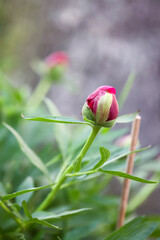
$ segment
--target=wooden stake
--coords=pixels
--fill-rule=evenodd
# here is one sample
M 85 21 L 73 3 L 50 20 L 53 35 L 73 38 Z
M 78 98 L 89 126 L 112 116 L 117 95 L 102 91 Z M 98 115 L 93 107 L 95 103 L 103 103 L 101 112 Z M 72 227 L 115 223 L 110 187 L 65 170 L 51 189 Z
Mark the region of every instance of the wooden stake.
M 130 188 L 130 179 L 125 179 L 124 181 L 122 193 L 121 200 L 120 210 L 119 217 L 117 225 L 117 228 L 119 228 L 124 224 L 125 216 L 128 200 Z M 134 151 L 136 148 L 140 127 L 141 118 L 138 114 L 135 119 L 132 125 L 131 136 L 131 140 L 130 151 Z M 133 154 L 128 155 L 127 162 L 126 173 L 128 174 L 132 174 L 134 165 L 134 161 L 135 153 L 131 153 Z

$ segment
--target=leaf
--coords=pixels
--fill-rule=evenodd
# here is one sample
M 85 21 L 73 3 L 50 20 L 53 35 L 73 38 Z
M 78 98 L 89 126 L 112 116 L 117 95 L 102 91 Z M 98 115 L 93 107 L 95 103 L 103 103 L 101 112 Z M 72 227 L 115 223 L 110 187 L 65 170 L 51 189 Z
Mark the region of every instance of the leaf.
M 66 174 L 67 177 L 72 177 L 85 175 L 90 174 L 97 173 L 98 170 L 89 170 L 91 171 L 78 172 L 71 174 Z
M 46 226 L 46 227 L 58 229 L 60 229 L 58 230 L 62 229 L 57 226 L 49 223 L 47 221 L 41 220 L 35 217 L 33 218 L 30 212 L 29 211 L 27 204 L 24 200 L 22 204 L 23 205 L 24 211 L 26 215 L 29 219 L 29 220 L 25 222 L 30 224 L 35 223 Z
M 128 240 L 146 240 L 153 232 L 156 229 L 157 223 L 149 221 L 145 221 L 145 218 L 143 217 L 139 217 L 126 224 L 124 226 L 117 230 L 112 233 L 103 240 L 121 240 L 119 239 Z
M 20 233 L 16 233 L 12 232 L 13 233 L 10 233 L 2 235 L 3 239 L 8 240 L 25 240 L 24 234 Z
M 27 117 L 22 114 L 22 117 L 27 120 L 35 121 L 48 122 L 60 123 L 71 124 L 82 124 L 91 126 L 93 125 L 87 122 L 85 122 L 69 117 L 65 117 L 61 116 L 63 117 L 57 116 L 45 116 L 41 115 L 43 116 Z
M 57 214 L 47 212 L 43 211 L 36 212 L 32 214 L 32 217 L 35 218 L 35 217 L 41 220 L 52 219 L 57 219 L 66 217 L 78 214 L 79 213 L 86 211 L 91 210 L 91 208 L 80 208 L 82 209 L 77 209 L 73 210 L 65 211 L 61 213 Z
M 100 169 L 101 170 L 97 170 L 100 172 L 110 174 L 116 176 L 125 178 L 140 182 L 145 183 L 154 184 L 152 183 L 157 183 L 157 181 L 151 181 L 147 180 L 134 176 L 131 175 L 123 172 L 115 171 L 104 170 Z
M 65 175 L 68 177 L 72 177 L 84 175 L 97 173 L 98 172 L 110 174 L 116 176 L 125 178 L 140 182 L 145 183 L 151 183 L 149 184 L 157 183 L 157 181 L 151 181 L 140 178 L 135 176 L 129 175 L 129 174 L 117 171 L 112 171 L 100 169 L 96 170 L 92 170 L 84 172 L 81 172 L 70 174 Z
M 17 190 L 20 191 L 24 190 L 25 189 L 29 189 L 34 188 L 33 178 L 31 177 L 27 177 L 20 185 Z M 20 195 L 16 197 L 16 201 L 20 206 L 23 201 L 24 200 L 27 202 L 31 197 L 33 193 L 33 190 L 32 192 L 28 192 L 24 194 Z
M 133 196 L 129 202 L 127 209 L 127 212 L 131 212 L 133 211 L 143 203 L 151 194 L 155 189 L 158 186 L 154 185 L 149 185 L 151 186 L 146 185 L 138 191 L 135 196 Z
M 95 165 L 93 169 L 98 169 L 100 167 L 109 159 L 110 155 L 110 151 L 107 149 L 103 147 L 100 147 L 99 151 L 100 149 L 101 158 L 99 162 Z
M 121 92 L 121 93 L 118 100 L 119 109 L 121 109 L 123 106 L 126 100 L 131 89 L 135 79 L 135 73 L 132 72 L 129 76 L 122 91 Z
M 103 164 L 105 165 L 101 166 L 103 167 L 107 166 L 107 165 L 112 163 L 115 162 L 115 161 L 125 157 L 133 153 L 136 153 L 144 151 L 149 149 L 150 147 L 151 146 L 147 146 L 147 147 L 139 149 L 138 149 L 134 151 L 129 152 L 129 151 L 123 154 L 113 158 L 109 161 Z M 102 169 L 105 170 L 107 169 Z
M 30 219 L 32 219 L 32 216 L 30 212 L 29 211 L 26 201 L 24 200 L 22 203 L 23 208 L 26 216 Z
M 5 195 L 6 193 L 6 191 L 4 186 L 0 181 L 0 195 Z
M 35 154 L 33 150 L 31 150 L 22 138 L 12 127 L 5 123 L 3 123 L 6 128 L 8 128 L 9 131 L 14 135 L 18 142 L 21 149 L 31 162 L 34 165 L 42 172 L 44 173 L 50 182 L 52 182 L 51 177 L 50 179 L 49 173 L 45 165 L 39 157 Z
M 36 223 L 44 226 L 47 227 L 56 229 L 60 230 L 63 229 L 55 225 L 51 224 L 46 221 L 42 220 L 40 220 L 37 218 L 33 218 L 30 220 L 26 222 L 31 224 Z
M 135 113 L 127 114 L 123 115 L 118 117 L 116 121 L 116 123 L 128 123 L 133 121 L 138 114 L 138 112 L 133 112 Z
M 40 187 L 33 188 L 27 189 L 12 193 L 13 194 L 8 194 L 1 197 L 1 200 L 4 201 L 12 199 L 23 194 L 30 192 L 32 192 L 48 188 L 53 186 L 53 184 L 49 184 L 51 185 L 48 185 Z
M 67 130 L 69 129 L 65 127 L 67 126 L 63 124 L 56 124 L 56 123 L 53 125 L 54 129 L 54 135 L 57 142 L 60 150 L 62 154 L 64 159 L 65 159 L 65 158 L 67 154 L 69 138 L 69 134 Z M 45 98 L 44 102 L 45 102 L 51 114 L 54 115 L 61 116 L 61 115 L 54 103 L 49 99 L 47 98 Z
M 84 225 L 78 225 L 78 226 L 74 228 L 70 228 L 72 229 L 68 231 L 65 235 L 64 240 L 77 240 L 88 239 L 88 238 L 88 236 L 92 234 L 92 235 L 96 232 L 94 231 L 98 231 L 99 223 L 100 222 L 96 219 L 95 221 L 90 221 L 86 223 L 87 224 L 81 223 Z M 93 239 L 94 238 L 89 238 L 89 239 Z

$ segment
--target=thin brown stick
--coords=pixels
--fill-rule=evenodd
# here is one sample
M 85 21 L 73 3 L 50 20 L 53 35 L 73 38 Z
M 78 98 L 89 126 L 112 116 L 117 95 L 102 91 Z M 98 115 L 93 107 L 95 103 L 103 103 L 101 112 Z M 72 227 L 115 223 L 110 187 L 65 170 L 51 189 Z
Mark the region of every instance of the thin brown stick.
M 124 224 L 125 216 L 128 200 L 130 188 L 130 179 L 125 179 L 124 182 L 121 199 L 120 211 L 117 226 L 117 228 L 119 228 Z M 136 148 L 140 127 L 141 118 L 138 114 L 135 119 L 132 125 L 131 136 L 131 140 L 130 151 L 134 151 Z M 135 153 L 133 153 L 128 156 L 127 161 L 126 173 L 128 174 L 132 174 L 134 165 L 134 161 Z

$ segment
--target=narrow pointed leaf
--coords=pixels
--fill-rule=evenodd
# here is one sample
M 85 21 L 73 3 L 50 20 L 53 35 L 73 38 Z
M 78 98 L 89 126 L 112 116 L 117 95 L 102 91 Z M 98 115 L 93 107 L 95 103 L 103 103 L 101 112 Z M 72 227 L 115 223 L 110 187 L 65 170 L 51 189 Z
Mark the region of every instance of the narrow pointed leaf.
M 1 236 L 2 238 L 0 239 L 4 240 L 2 239 L 7 240 L 25 240 L 24 234 L 20 233 L 16 233 L 12 232 L 11 233 L 3 234 Z
M 100 169 L 101 170 L 97 170 L 100 172 L 109 174 L 120 177 L 129 179 L 140 182 L 145 183 L 153 184 L 158 182 L 156 181 L 151 181 L 147 180 L 134 176 L 128 174 L 123 172 L 115 171 L 104 170 Z
M 29 219 L 29 220 L 25 222 L 31 224 L 35 223 L 51 228 L 60 229 L 58 230 L 62 229 L 57 226 L 52 224 L 51 224 L 46 221 L 40 219 L 36 217 L 33 218 L 29 210 L 26 202 L 24 200 L 22 204 L 22 205 L 24 209 L 24 211 L 26 215 Z
M 110 151 L 107 149 L 103 147 L 100 147 L 100 151 L 101 157 L 100 161 L 95 165 L 93 169 L 98 169 L 100 167 L 109 159 L 110 155 Z
M 34 151 L 28 147 L 28 146 L 22 138 L 12 127 L 5 123 L 3 123 L 6 128 L 8 128 L 9 131 L 14 135 L 18 142 L 21 149 L 31 162 L 34 165 L 42 172 L 46 175 L 50 182 L 52 182 L 50 177 L 49 174 L 49 173 L 45 165 L 42 160 L 38 157 Z
M 66 176 L 68 177 L 72 177 L 85 175 L 90 174 L 97 173 L 98 170 L 89 170 L 91 171 L 78 172 L 71 174 L 67 174 Z
M 30 219 L 32 219 L 32 216 L 30 212 L 29 211 L 26 201 L 24 200 L 22 203 L 23 208 L 26 216 Z
M 28 176 L 19 186 L 17 190 L 18 191 L 23 191 L 25 189 L 30 189 L 34 188 L 34 183 L 33 178 Z M 16 203 L 18 203 L 18 205 L 21 205 L 24 199 L 27 203 L 33 194 L 33 190 L 32 192 L 28 192 L 24 194 L 22 194 L 16 197 Z
M 132 72 L 129 76 L 122 91 L 121 92 L 121 93 L 118 100 L 119 109 L 121 109 L 123 106 L 128 96 L 134 82 L 135 78 L 135 73 Z
M 138 114 L 138 112 L 136 112 L 134 113 L 128 114 L 120 116 L 117 118 L 116 123 L 128 123 L 133 121 Z
M 90 123 L 78 120 L 71 117 L 55 116 L 39 116 L 31 117 L 27 117 L 23 115 L 22 116 L 23 118 L 27 120 L 35 121 L 48 122 L 60 123 L 71 124 L 81 124 L 88 125 L 92 126 L 92 124 L 90 124 Z
M 144 148 L 139 149 L 132 151 L 129 152 L 129 151 L 123 154 L 113 158 L 112 159 L 108 161 L 103 164 L 103 167 L 107 166 L 108 164 L 112 164 L 111 163 L 116 161 L 129 155 L 133 153 L 136 153 L 144 151 L 149 149 L 150 147 L 150 145 Z M 106 170 L 104 167 L 103 170 Z
M 30 192 L 32 192 L 48 188 L 53 186 L 53 184 L 49 184 L 51 185 L 45 185 L 47 186 L 38 187 L 29 189 L 21 190 L 23 191 L 13 192 L 15 193 L 5 195 L 1 197 L 1 200 L 4 201 L 12 199 L 23 194 Z
M 26 222 L 32 224 L 34 223 L 42 225 L 49 228 L 53 228 L 59 230 L 63 229 L 55 225 L 51 224 L 44 220 L 40 220 L 37 218 L 33 218 L 30 220 Z
M 155 222 L 149 221 L 145 221 L 145 218 L 143 217 L 139 217 L 126 224 L 124 226 L 117 230 L 112 233 L 103 240 L 121 240 L 119 239 L 128 240 L 145 240 L 153 233 L 157 226 L 157 223 Z
M 91 210 L 91 208 L 80 208 L 82 209 L 77 209 L 73 210 L 65 211 L 61 213 L 57 214 L 47 212 L 43 211 L 36 212 L 32 214 L 33 219 L 34 218 L 38 218 L 40 220 L 53 219 L 57 219 L 67 217 L 78 214 L 79 213 L 86 211 Z
M 128 212 L 132 212 L 137 208 L 150 196 L 152 192 L 156 189 L 157 185 L 146 185 L 138 191 L 135 196 L 132 197 L 128 204 L 127 211 Z
M 58 144 L 60 150 L 62 154 L 64 159 L 65 159 L 65 158 L 67 154 L 69 139 L 69 134 L 68 129 L 65 124 L 56 124 L 56 122 L 53 126 L 54 132 L 54 136 Z M 60 116 L 61 118 L 61 115 L 56 106 L 50 99 L 46 98 L 45 98 L 44 102 L 45 102 L 49 110 L 52 115 Z

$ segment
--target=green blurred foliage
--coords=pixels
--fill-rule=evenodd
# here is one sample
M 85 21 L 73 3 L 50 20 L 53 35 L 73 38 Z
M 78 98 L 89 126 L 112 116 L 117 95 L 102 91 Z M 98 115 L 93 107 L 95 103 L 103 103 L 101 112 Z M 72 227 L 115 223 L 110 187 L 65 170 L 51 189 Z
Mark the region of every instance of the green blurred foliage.
M 53 200 L 51 205 L 46 210 L 37 212 L 36 209 L 50 191 L 53 185 L 49 185 L 51 181 L 55 184 L 55 180 L 58 174 L 64 170 L 76 157 L 84 144 L 90 132 L 89 127 L 84 125 L 80 126 L 59 125 L 58 123 L 46 123 L 28 122 L 21 118 L 21 112 L 26 113 L 30 110 L 27 104 L 29 100 L 28 95 L 23 87 L 17 88 L 13 87 L 5 75 L 1 72 L 0 79 L 0 147 L 1 151 L 0 186 L 1 204 L 0 213 L 1 217 L 0 224 L 0 239 L 24 239 L 28 240 L 45 239 L 83 240 L 118 239 L 115 231 L 120 201 L 120 192 L 122 185 L 122 179 L 102 172 L 96 172 L 79 176 L 68 177 Z M 82 162 L 82 172 L 94 169 L 101 166 L 106 162 L 105 170 L 112 171 L 124 171 L 126 163 L 126 156 L 129 152 L 128 148 L 116 145 L 116 141 L 128 133 L 129 129 L 123 127 L 119 129 L 102 129 Z M 151 165 L 151 161 L 157 156 L 158 150 L 155 148 L 137 154 L 135 161 L 135 175 L 142 178 L 147 178 L 151 176 L 151 172 L 155 172 L 154 178 L 159 180 L 159 161 L 155 161 L 155 164 Z M 149 187 L 139 182 L 132 182 L 131 189 L 132 198 L 129 203 L 129 210 L 127 214 L 127 221 L 137 216 L 135 211 L 155 189 L 156 185 Z M 143 230 L 140 235 L 142 239 L 146 239 L 152 232 L 155 240 L 160 230 L 156 224 L 160 222 L 159 219 L 148 222 L 137 219 L 133 228 L 132 224 L 126 226 L 125 231 L 121 228 L 122 236 L 127 232 L 134 233 L 135 229 Z M 46 99 L 42 105 L 41 101 L 35 111 L 36 112 L 46 114 L 56 115 L 60 117 L 60 112 L 51 100 Z M 111 189 L 115 187 L 118 187 L 118 194 Z M 2 122 L 9 124 L 6 129 Z M 126 121 L 126 115 L 120 121 Z M 141 195 L 147 196 L 142 200 Z M 137 234 L 133 239 L 137 240 Z M 132 201 L 135 197 L 136 201 Z

